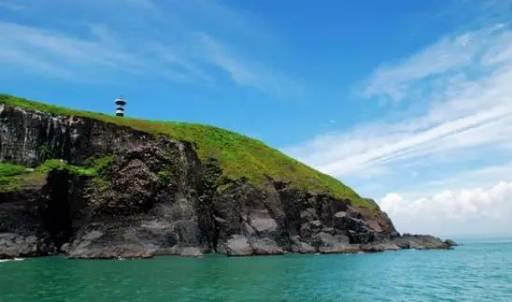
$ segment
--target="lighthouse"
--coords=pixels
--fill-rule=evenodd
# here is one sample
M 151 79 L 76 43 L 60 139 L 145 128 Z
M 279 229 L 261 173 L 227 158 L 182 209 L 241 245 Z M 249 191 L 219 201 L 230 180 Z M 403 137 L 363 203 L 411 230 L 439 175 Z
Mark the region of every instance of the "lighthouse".
M 119 117 L 123 117 L 124 115 L 125 108 L 124 108 L 127 103 L 122 97 L 117 97 L 119 98 L 115 99 L 116 110 L 115 115 Z

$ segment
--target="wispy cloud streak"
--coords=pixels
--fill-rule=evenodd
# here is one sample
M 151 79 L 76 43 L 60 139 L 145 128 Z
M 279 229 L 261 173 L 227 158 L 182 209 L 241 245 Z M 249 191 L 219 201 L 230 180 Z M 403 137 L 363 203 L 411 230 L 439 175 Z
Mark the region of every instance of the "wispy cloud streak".
M 397 63 L 385 65 L 379 68 L 373 73 L 365 84 L 361 95 L 367 98 L 383 98 L 395 102 L 399 102 L 414 95 L 412 92 L 427 92 L 421 88 L 425 86 L 425 83 L 435 79 L 439 76 L 445 77 L 459 72 L 463 69 L 471 68 L 471 65 L 483 59 L 482 53 L 487 52 L 484 58 L 489 55 L 489 49 L 491 49 L 494 43 L 503 43 L 502 39 L 509 34 L 502 32 L 504 25 L 496 25 L 489 28 L 466 33 L 452 37 L 446 37 L 408 58 Z
M 402 120 L 383 119 L 362 124 L 347 131 L 321 135 L 305 143 L 283 150 L 325 172 L 356 183 L 365 188 L 361 193 L 383 195 L 379 203 L 382 209 L 388 213 L 400 232 L 433 233 L 438 235 L 469 234 L 510 234 L 512 209 L 510 198 L 512 191 L 510 157 L 512 129 L 512 32 L 508 27 L 500 25 L 451 37 L 446 37 L 398 63 L 385 65 L 377 69 L 369 78 L 363 93 L 364 97 L 414 105 L 415 100 L 428 105 L 421 114 L 402 114 Z
M 417 86 L 422 85 L 422 78 L 416 75 L 432 75 L 434 69 L 438 72 L 437 79 L 441 81 L 435 92 L 422 95 L 422 102 L 430 103 L 429 108 L 423 115 L 413 116 L 401 121 L 394 122 L 378 121 L 362 125 L 348 132 L 323 135 L 301 145 L 288 148 L 284 150 L 299 157 L 325 172 L 338 176 L 360 173 L 379 167 L 391 165 L 399 161 L 416 160 L 424 156 L 486 146 L 497 148 L 508 143 L 508 137 L 512 137 L 512 60 L 512 38 L 509 31 L 493 29 L 478 31 L 482 45 L 475 44 L 471 47 L 481 50 L 471 59 L 465 59 L 452 64 L 439 63 L 444 66 L 450 65 L 450 69 L 425 67 L 424 61 L 428 58 L 434 59 L 439 52 L 453 54 L 459 51 L 458 43 L 437 43 L 409 59 L 399 66 L 381 70 L 380 74 L 402 74 L 402 70 L 418 70 L 410 76 L 403 76 L 402 81 Z M 473 77 L 465 76 L 464 72 L 468 68 L 472 69 Z M 461 74 L 453 79 L 450 75 L 456 70 Z M 461 36 L 465 37 L 477 34 L 472 33 Z M 490 57 L 500 59 L 492 62 Z M 450 77 L 451 81 L 446 81 L 445 77 Z M 382 93 L 388 93 L 385 89 Z
M 219 37 L 229 33 L 233 36 L 242 36 L 246 39 L 255 32 L 245 30 L 242 34 L 238 28 L 246 28 L 238 12 L 223 5 L 207 1 L 173 2 L 164 4 L 149 0 L 131 0 L 123 3 L 129 8 L 125 14 L 99 25 L 92 20 L 66 21 L 76 29 L 71 31 L 61 26 L 45 27 L 17 23 L 0 19 L 0 62 L 8 66 L 21 67 L 12 70 L 71 81 L 99 81 L 108 79 L 121 73 L 141 77 L 155 77 L 180 83 L 184 82 L 202 85 L 213 85 L 228 81 L 238 86 L 251 88 L 269 94 L 285 94 L 286 90 L 293 91 L 293 80 L 283 73 L 271 68 L 251 50 L 243 47 L 242 38 L 227 42 Z M 137 40 L 118 30 L 124 17 L 133 20 L 143 19 L 134 26 L 139 30 L 147 31 L 147 35 L 137 35 Z M 106 9 L 114 7 L 117 0 L 110 0 L 105 3 Z M 223 24 L 222 30 L 214 28 L 219 24 Z M 87 9 L 95 9 L 93 4 Z

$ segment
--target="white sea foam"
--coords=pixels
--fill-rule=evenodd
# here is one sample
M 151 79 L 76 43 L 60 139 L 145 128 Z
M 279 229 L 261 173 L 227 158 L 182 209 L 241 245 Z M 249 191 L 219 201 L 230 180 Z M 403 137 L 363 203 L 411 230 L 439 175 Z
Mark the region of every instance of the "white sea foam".
M 22 261 L 26 259 L 23 258 L 16 258 L 12 259 L 0 259 L 0 263 L 5 262 L 18 261 Z

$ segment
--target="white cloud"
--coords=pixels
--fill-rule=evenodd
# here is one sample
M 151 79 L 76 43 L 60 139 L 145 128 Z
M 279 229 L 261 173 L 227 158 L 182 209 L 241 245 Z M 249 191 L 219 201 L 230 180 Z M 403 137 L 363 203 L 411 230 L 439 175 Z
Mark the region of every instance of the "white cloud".
M 400 232 L 419 233 L 432 233 L 443 236 L 450 235 L 481 235 L 485 234 L 512 235 L 512 193 L 512 182 L 499 182 L 491 187 L 485 188 L 478 187 L 458 190 L 446 190 L 431 196 L 421 198 L 411 199 L 397 193 L 390 193 L 380 200 L 379 204 L 383 210 L 387 212 Z
M 319 166 L 319 169 L 325 172 L 337 175 L 341 175 L 349 173 L 355 170 L 364 169 L 368 166 L 373 166 L 384 165 L 394 161 L 414 158 L 435 152 L 440 152 L 448 149 L 468 147 L 473 145 L 477 145 L 489 141 L 489 137 L 481 136 L 482 132 L 488 128 L 497 132 L 505 124 L 509 129 L 512 124 L 512 108 L 503 106 L 498 106 L 472 115 L 449 121 L 434 126 L 425 130 L 403 133 L 395 139 L 389 137 L 378 137 L 380 144 L 371 149 L 362 152 L 358 154 L 353 154 L 346 158 L 341 158 Z M 508 137 L 497 137 L 496 141 L 503 140 L 507 141 Z M 467 135 L 476 132 L 476 135 Z
M 237 11 L 220 4 L 208 1 L 172 2 L 164 5 L 151 0 L 131 0 L 124 4 L 128 9 L 99 25 L 93 15 L 89 17 L 80 16 L 79 20 L 66 19 L 60 22 L 69 25 L 66 29 L 59 24 L 52 26 L 50 21 L 43 27 L 0 20 L 0 62 L 15 72 L 27 73 L 73 81 L 100 81 L 112 79 L 120 75 L 135 75 L 139 78 L 144 77 L 156 77 L 177 82 L 191 82 L 210 85 L 222 82 L 224 78 L 219 70 L 227 73 L 227 79 L 237 85 L 256 89 L 269 94 L 281 94 L 288 89 L 294 94 L 294 83 L 289 77 L 275 70 L 257 58 L 257 54 L 251 49 L 241 47 L 243 42 L 257 35 L 255 30 L 247 30 L 241 14 Z M 111 9 L 120 5 L 117 0 L 111 0 L 100 6 L 78 3 L 90 12 L 100 9 Z M 50 8 L 41 9 L 41 5 L 35 2 L 33 12 L 47 12 Z M 224 42 L 220 35 L 235 37 L 230 44 Z M 132 26 L 128 36 L 125 24 L 128 18 Z M 72 8 L 78 10 L 83 7 Z
M 361 125 L 348 132 L 324 134 L 300 145 L 286 148 L 285 152 L 297 157 L 327 173 L 337 176 L 344 176 L 358 174 L 367 174 L 367 171 L 383 171 L 399 163 L 415 161 L 428 157 L 434 163 L 433 155 L 457 158 L 461 152 L 477 148 L 485 148 L 494 150 L 508 148 L 512 134 L 512 66 L 512 55 L 507 57 L 508 52 L 512 52 L 512 36 L 510 31 L 494 29 L 478 31 L 481 45 L 474 41 L 472 47 L 481 50 L 470 59 L 465 59 L 452 65 L 443 63 L 436 64 L 434 58 L 441 52 L 438 45 L 443 45 L 443 53 L 455 54 L 460 50 L 458 45 L 463 37 L 475 35 L 474 33 L 462 35 L 454 40 L 458 43 L 439 42 L 416 55 L 399 66 L 380 71 L 389 74 L 403 74 L 401 81 L 413 85 L 421 85 L 423 74 L 433 75 L 433 69 L 411 74 L 400 72 L 404 70 L 424 69 L 426 58 L 431 58 L 431 65 L 451 67 L 435 69 L 440 78 L 446 78 L 446 69 L 456 69 L 462 74 L 468 68 L 472 69 L 472 76 L 463 75 L 441 82 L 432 92 L 422 97 L 422 102 L 430 104 L 424 114 L 411 116 L 397 121 L 375 121 Z M 484 59 L 491 53 L 499 53 L 499 63 Z
M 337 176 L 352 185 L 362 194 L 368 196 L 384 196 L 378 204 L 388 213 L 400 232 L 425 233 L 440 235 L 484 234 L 512 234 L 512 168 L 510 155 L 512 131 L 512 30 L 503 26 L 493 26 L 489 28 L 443 39 L 396 64 L 380 68 L 371 75 L 364 93 L 366 97 L 386 98 L 395 102 L 417 100 L 417 102 L 403 102 L 404 111 L 359 125 L 347 131 L 324 134 L 302 144 L 284 149 L 284 151 L 327 173 Z M 407 110 L 419 102 L 425 106 L 423 112 L 408 113 Z
M 492 36 L 504 26 L 498 25 L 490 28 L 472 32 L 468 32 L 454 37 L 446 37 L 412 56 L 400 62 L 394 64 L 386 65 L 376 70 L 367 82 L 362 93 L 364 97 L 383 97 L 398 102 L 411 95 L 412 89 L 419 89 L 415 84 L 420 80 L 426 81 L 433 77 L 453 72 L 460 68 L 465 67 L 474 62 L 475 58 L 481 55 L 482 51 L 501 38 L 501 36 Z
M 447 190 L 451 188 L 471 187 L 482 186 L 490 186 L 501 181 L 512 181 L 512 160 L 498 165 L 488 165 L 468 171 L 458 172 L 448 175 L 443 178 L 437 178 L 426 182 L 420 187 L 422 188 L 421 192 L 409 192 L 401 193 L 413 198 L 418 198 L 423 195 L 429 194 L 431 195 L 438 191 Z
M 102 68 L 133 73 L 143 69 L 143 62 L 137 57 L 124 50 L 120 47 L 102 39 L 83 39 L 56 32 L 18 24 L 0 21 L 0 39 L 2 46 L 0 53 L 0 62 L 6 65 L 14 65 L 21 66 L 25 72 L 35 72 L 54 77 L 82 80 L 91 75 L 89 68 Z
M 204 57 L 208 62 L 226 71 L 231 76 L 232 80 L 240 85 L 256 88 L 274 94 L 281 94 L 281 91 L 285 89 L 289 90 L 293 84 L 283 76 L 260 65 L 253 63 L 249 63 L 250 61 L 242 58 L 226 45 L 221 43 L 210 35 L 202 33 L 198 35 L 200 41 L 203 47 Z

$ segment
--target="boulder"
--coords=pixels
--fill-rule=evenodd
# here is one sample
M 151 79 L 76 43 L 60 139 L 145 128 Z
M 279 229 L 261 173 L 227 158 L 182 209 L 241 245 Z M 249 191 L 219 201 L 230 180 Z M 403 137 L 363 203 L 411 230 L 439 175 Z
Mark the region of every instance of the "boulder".
M 283 254 L 284 252 L 282 248 L 277 245 L 277 243 L 273 240 L 269 238 L 261 238 L 263 239 L 258 239 L 252 240 L 250 244 L 253 250 L 255 255 L 272 255 Z
M 248 256 L 253 254 L 253 249 L 250 245 L 247 238 L 241 235 L 233 235 L 232 238 L 227 241 L 225 251 L 226 249 L 226 254 L 230 256 Z

